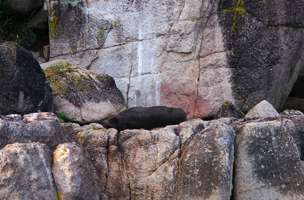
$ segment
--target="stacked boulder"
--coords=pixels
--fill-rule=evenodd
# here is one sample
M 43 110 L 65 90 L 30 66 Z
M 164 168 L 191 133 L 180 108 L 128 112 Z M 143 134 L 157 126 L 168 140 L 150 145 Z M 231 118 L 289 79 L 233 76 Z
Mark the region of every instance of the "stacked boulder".
M 2 116 L 0 120 L 0 136 L 2 142 L 0 148 L 0 184 L 0 199 L 5 200 L 14 199 L 18 200 L 25 199 L 68 199 L 72 200 L 85 199 L 91 200 L 112 199 L 158 199 L 203 200 L 210 199 L 228 200 L 232 198 L 237 200 L 252 199 L 274 200 L 272 199 L 289 200 L 304 199 L 304 192 L 303 139 L 304 115 L 279 115 L 267 112 L 273 107 L 268 107 L 265 112 L 259 108 L 268 104 L 264 101 L 251 110 L 255 114 L 255 118 L 225 118 L 209 121 L 198 119 L 186 121 L 179 124 L 149 130 L 137 129 L 118 131 L 112 128 L 108 129 L 99 124 L 94 123 L 83 126 L 71 123 L 61 123 L 53 113 L 36 113 L 25 115 L 12 115 Z
M 105 74 L 97 74 L 73 65 L 66 61 L 58 61 L 54 62 L 43 64 L 44 71 L 47 79 L 49 81 L 53 91 L 55 112 L 60 116 L 66 120 L 72 121 L 84 124 L 103 120 L 115 116 L 126 108 L 124 99 L 121 93 L 117 88 L 113 78 Z

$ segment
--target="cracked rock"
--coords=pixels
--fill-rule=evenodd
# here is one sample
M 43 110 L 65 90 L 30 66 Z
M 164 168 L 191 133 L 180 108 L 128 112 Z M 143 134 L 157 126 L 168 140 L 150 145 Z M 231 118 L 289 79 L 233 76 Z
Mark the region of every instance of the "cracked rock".
M 242 0 L 240 8 L 235 5 L 236 1 L 208 0 L 163 0 L 97 1 L 78 0 L 74 2 L 54 0 L 48 0 L 53 36 L 50 41 L 50 49 L 51 59 L 64 58 L 96 72 L 108 74 L 114 78 L 129 107 L 140 106 L 158 106 L 179 107 L 186 111 L 189 117 L 199 117 L 210 118 L 216 116 L 223 103 L 228 101 L 232 103 L 240 110 L 245 113 L 259 102 L 265 99 L 271 103 L 277 110 L 282 107 L 296 80 L 304 60 L 303 40 L 304 32 L 304 9 L 303 0 L 294 0 L 258 1 Z M 75 18 L 79 20 L 70 20 Z
M 46 145 L 38 143 L 29 143 L 27 144 L 17 143 L 6 145 L 1 151 L 0 149 L 0 199 L 3 200 L 57 200 L 57 194 L 51 170 L 51 164 L 50 153 L 49 149 Z
M 234 134 L 233 128 L 220 122 L 216 125 L 211 125 L 204 131 L 204 121 L 198 119 L 189 121 L 176 125 L 150 130 L 126 130 L 118 133 L 113 129 L 106 129 L 102 128 L 86 130 L 77 134 L 79 142 L 92 159 L 102 183 L 105 185 L 103 194 L 110 199 L 189 199 L 229 199 L 232 187 L 232 173 Z
M 98 181 L 98 177 L 92 164 L 86 157 L 84 153 L 80 147 L 75 144 L 71 143 L 66 143 L 58 145 L 53 154 L 53 165 L 52 170 L 57 188 L 58 192 L 63 199 L 74 200 L 83 200 L 87 199 L 94 200 L 101 200 L 100 186 Z

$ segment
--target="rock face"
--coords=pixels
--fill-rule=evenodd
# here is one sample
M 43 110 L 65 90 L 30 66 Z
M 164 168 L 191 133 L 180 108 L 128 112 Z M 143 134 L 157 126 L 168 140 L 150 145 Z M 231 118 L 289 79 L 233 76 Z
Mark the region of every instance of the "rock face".
M 88 1 L 82 0 L 70 1 L 48 0 L 50 33 L 50 51 L 52 59 L 63 58 L 99 73 L 105 73 L 114 77 L 129 106 L 146 106 L 163 105 L 183 108 L 189 116 L 210 117 L 214 116 L 224 102 L 229 101 L 245 112 L 260 101 L 265 99 L 271 103 L 277 108 L 281 107 L 290 92 L 299 72 L 300 67 L 303 63 L 303 48 L 304 6 L 302 0 L 296 0 L 289 4 L 287 0 L 271 2 L 244 0 L 238 1 L 227 0 L 223 1 L 215 0 L 198 1 L 182 0 L 112 1 Z M 79 20 L 70 20 L 75 18 Z
M 125 103 L 122 94 L 117 88 L 115 82 L 112 77 L 104 74 L 97 74 L 70 64 L 65 61 L 59 61 L 46 66 L 45 70 L 46 77 L 49 81 L 53 90 L 55 111 L 56 113 L 69 120 L 81 123 L 87 123 L 99 121 L 116 115 L 121 111 L 125 109 Z
M 114 129 L 93 129 L 78 133 L 77 136 L 84 149 L 88 152 L 94 163 L 102 182 L 106 185 L 103 190 L 109 199 L 205 199 L 230 199 L 232 187 L 232 172 L 234 148 L 234 132 L 232 128 L 221 123 L 209 127 L 204 129 L 203 121 L 199 120 L 195 120 L 176 125 L 150 131 L 144 130 L 127 130 L 119 133 L 119 138 Z
M 253 122 L 245 125 L 237 132 L 237 140 L 236 167 L 235 171 L 234 200 L 259 199 L 270 200 L 274 199 L 287 200 L 293 200 L 304 199 L 304 186 L 303 182 L 304 178 L 304 168 L 300 153 L 296 144 L 296 138 L 293 138 L 297 130 L 293 122 L 289 120 L 274 120 L 276 121 L 260 122 Z
M 60 124 L 53 114 L 47 113 L 35 113 L 24 116 L 16 115 L 2 116 L 0 122 L 0 185 L 0 199 L 7 200 L 45 200 L 58 200 L 62 199 L 75 200 L 99 200 L 103 199 L 114 200 L 140 199 L 155 200 L 231 200 L 254 200 L 258 199 L 267 200 L 304 200 L 304 167 L 303 163 L 304 147 L 304 116 L 291 113 L 274 118 L 241 119 L 225 118 L 209 121 L 203 121 L 199 119 L 187 121 L 179 124 L 149 130 L 139 129 L 119 131 L 115 129 L 107 129 L 99 124 L 94 123 L 83 126 L 71 123 Z
M 53 172 L 58 191 L 62 199 L 68 199 L 75 200 L 80 199 L 101 200 L 100 195 L 98 182 L 97 177 L 95 170 L 92 165 L 89 161 L 85 156 L 82 150 L 75 144 L 69 143 L 65 143 L 67 144 L 62 144 L 57 147 L 53 154 Z
M 51 170 L 51 160 L 49 148 L 45 145 L 37 143 L 31 143 L 27 144 L 15 143 L 7 146 L 0 150 L 0 199 L 5 200 L 23 200 L 27 199 L 36 200 L 57 200 L 56 186 L 55 186 Z
M 8 42 L 0 44 L 0 114 L 10 114 L 15 113 L 24 114 L 39 111 L 52 111 L 52 96 L 50 87 L 46 80 L 43 72 L 38 62 L 33 57 L 31 53 L 20 47 L 19 47 L 12 43 Z

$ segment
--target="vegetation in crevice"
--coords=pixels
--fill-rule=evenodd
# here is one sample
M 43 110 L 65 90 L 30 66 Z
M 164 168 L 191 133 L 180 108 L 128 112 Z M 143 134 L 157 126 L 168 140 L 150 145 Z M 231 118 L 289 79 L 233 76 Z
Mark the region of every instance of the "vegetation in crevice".
M 99 42 L 103 41 L 108 30 L 104 27 L 101 27 L 97 30 L 96 37 L 98 41 Z
M 223 10 L 227 13 L 230 13 L 232 16 L 232 25 L 231 29 L 232 31 L 236 31 L 237 27 L 238 17 L 246 15 L 247 11 L 246 12 L 246 7 L 244 1 L 245 0 L 233 0 L 232 8 L 231 6 L 230 8 Z
M 58 19 L 56 15 L 54 10 L 50 10 L 49 13 L 49 34 L 50 38 L 54 38 L 57 34 Z
M 62 112 L 58 112 L 56 113 L 58 118 L 63 121 L 66 122 L 70 120 L 67 118 L 65 113 L 61 111 Z

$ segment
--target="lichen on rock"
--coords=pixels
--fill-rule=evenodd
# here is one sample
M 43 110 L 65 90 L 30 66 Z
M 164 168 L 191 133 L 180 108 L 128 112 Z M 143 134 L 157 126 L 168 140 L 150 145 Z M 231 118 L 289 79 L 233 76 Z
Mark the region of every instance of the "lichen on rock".
M 122 94 L 117 88 L 113 78 L 105 74 L 97 74 L 81 68 L 66 61 L 62 60 L 57 62 L 50 63 L 45 69 L 46 77 L 52 87 L 55 101 L 55 110 L 57 113 L 64 113 L 66 119 L 83 123 L 95 122 L 116 114 L 125 108 L 125 103 Z

